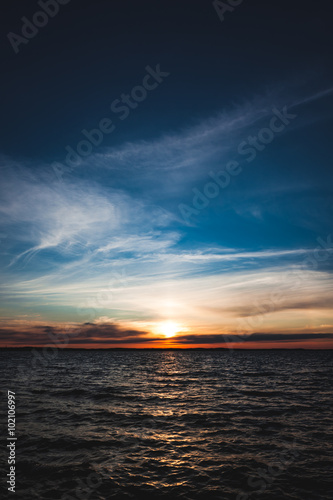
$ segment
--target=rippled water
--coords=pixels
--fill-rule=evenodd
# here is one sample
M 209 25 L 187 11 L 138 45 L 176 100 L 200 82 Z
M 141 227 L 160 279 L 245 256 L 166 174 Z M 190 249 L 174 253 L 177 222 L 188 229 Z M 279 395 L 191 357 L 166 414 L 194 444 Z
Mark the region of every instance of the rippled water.
M 17 499 L 161 499 L 271 499 L 309 500 L 333 498 L 332 479 L 332 389 L 333 353 L 320 351 L 122 351 L 60 351 L 54 360 L 35 359 L 30 352 L 0 352 L 2 409 L 6 409 L 7 389 L 16 392 L 17 408 Z M 1 460 L 2 489 L 8 465 Z

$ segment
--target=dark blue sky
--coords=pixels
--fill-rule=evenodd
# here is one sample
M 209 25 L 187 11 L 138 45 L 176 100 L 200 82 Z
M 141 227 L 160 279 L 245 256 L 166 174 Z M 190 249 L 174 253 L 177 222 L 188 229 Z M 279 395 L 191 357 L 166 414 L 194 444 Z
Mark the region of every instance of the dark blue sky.
M 5 274 L 3 321 L 11 327 L 22 317 L 31 324 L 81 322 L 77 310 L 94 306 L 93 321 L 156 332 L 161 321 L 174 321 L 180 332 L 217 334 L 239 332 L 239 321 L 250 317 L 258 304 L 274 290 L 295 279 L 287 275 L 293 270 L 302 273 L 298 287 L 286 286 L 284 305 L 275 303 L 256 331 L 276 332 L 333 331 L 332 305 L 327 298 L 332 290 L 332 124 L 333 97 L 331 3 L 250 1 L 234 2 L 221 20 L 211 1 L 63 1 L 61 5 L 45 0 L 45 8 L 59 11 L 51 18 L 36 15 L 44 1 L 6 1 L 1 27 L 2 90 L 1 94 L 2 122 L 0 149 L 2 183 L 0 211 L 1 264 Z M 114 298 L 101 300 L 101 293 L 110 293 L 109 276 L 126 271 L 128 278 Z M 44 23 L 24 40 L 14 37 L 25 35 L 26 20 Z M 313 256 L 321 240 L 327 243 L 324 258 Z
M 99 1 L 93 2 L 70 0 L 68 4 L 60 6 L 59 13 L 49 21 L 27 45 L 21 44 L 17 56 L 5 36 L 9 32 L 20 34 L 22 26 L 21 16 L 31 19 L 40 8 L 35 1 L 7 2 L 2 19 L 2 84 L 1 103 L 4 131 L 1 135 L 1 148 L 4 154 L 27 156 L 44 160 L 62 155 L 63 144 L 76 140 L 81 129 L 85 126 L 90 127 L 105 114 L 110 102 L 138 82 L 146 65 L 159 64 L 173 75 L 167 85 L 148 100 L 126 123 L 126 130 L 120 130 L 109 139 L 108 146 L 116 145 L 124 140 L 148 138 L 152 135 L 173 130 L 210 116 L 223 109 L 269 91 L 275 84 L 286 91 L 290 85 L 296 94 L 300 85 L 305 86 L 303 91 L 329 86 L 332 80 L 331 59 L 332 34 L 331 29 L 330 2 L 324 1 L 315 6 L 312 2 L 286 2 L 244 1 L 232 12 L 226 12 L 224 23 L 220 20 L 210 1 Z

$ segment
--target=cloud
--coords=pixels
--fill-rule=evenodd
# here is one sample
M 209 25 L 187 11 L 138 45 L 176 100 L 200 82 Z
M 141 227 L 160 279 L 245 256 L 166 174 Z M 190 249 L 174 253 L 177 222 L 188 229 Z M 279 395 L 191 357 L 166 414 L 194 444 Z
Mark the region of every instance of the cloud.
M 246 336 L 228 335 L 213 334 L 215 335 L 187 335 L 177 336 L 174 342 L 181 344 L 213 344 L 253 342 L 275 342 L 280 343 L 293 341 L 300 342 L 308 340 L 329 340 L 333 339 L 333 333 L 297 333 L 293 334 L 285 333 L 254 333 Z
M 175 169 L 182 169 L 189 170 L 206 160 L 224 152 L 230 151 L 234 145 L 234 141 L 243 130 L 253 125 L 272 111 L 267 109 L 267 103 L 263 99 L 254 102 L 245 104 L 219 113 L 214 117 L 204 120 L 200 123 L 179 131 L 173 134 L 165 134 L 156 140 L 127 143 L 115 148 L 107 148 L 101 153 L 96 153 L 97 166 L 113 169 L 135 169 L 152 170 L 161 172 L 167 171 L 168 175 Z M 86 164 L 91 163 L 88 158 Z M 223 140 L 226 136 L 229 140 Z
M 60 327 L 38 325 L 27 328 L 23 328 L 19 331 L 12 328 L 0 328 L 0 341 L 2 345 L 8 344 L 18 346 L 43 346 L 53 344 L 60 347 L 63 345 L 70 345 L 83 344 L 87 345 L 94 344 L 120 344 L 148 342 L 152 340 L 148 337 L 149 333 L 144 331 L 125 328 L 115 323 L 103 324 L 96 324 L 87 323 L 80 325 L 72 325 L 66 330 Z
M 274 107 L 281 109 L 287 105 L 289 109 L 325 98 L 333 91 L 329 88 L 298 98 L 290 97 L 286 100 L 278 90 L 274 89 L 264 95 L 255 97 L 251 100 L 230 106 L 210 117 L 173 132 L 164 133 L 150 140 L 139 140 L 125 143 L 112 147 L 100 148 L 93 154 L 83 160 L 79 170 L 89 172 L 92 168 L 112 171 L 115 178 L 124 178 L 125 172 L 127 187 L 133 184 L 155 190 L 163 179 L 163 188 L 159 190 L 159 194 L 153 193 L 159 197 L 172 194 L 178 193 L 185 187 L 207 174 L 212 166 L 217 163 L 222 168 L 230 158 L 236 154 L 238 146 L 251 132 L 256 131 L 270 119 Z M 304 126 L 304 120 L 299 116 L 296 121 L 282 133 Z M 298 88 L 298 94 L 302 94 L 302 90 Z M 158 172 L 159 178 L 155 178 Z
M 314 296 L 310 297 L 306 296 L 299 298 L 296 293 L 294 297 L 290 296 L 282 303 L 273 303 L 269 304 L 269 299 L 268 301 L 262 296 L 262 302 L 258 302 L 258 307 L 254 308 L 250 306 L 245 306 L 245 305 L 233 308 L 233 311 L 238 317 L 243 318 L 258 316 L 266 311 L 266 313 L 272 312 L 276 313 L 289 310 L 293 310 L 297 311 L 306 310 L 308 311 L 322 309 L 333 310 L 333 298 L 326 295 L 326 290 L 320 297 Z
M 1 189 L 0 220 L 7 233 L 12 233 L 7 245 L 26 248 L 14 256 L 11 262 L 13 264 L 22 257 L 29 259 L 41 251 L 51 249 L 65 256 L 77 257 L 90 251 L 104 253 L 111 250 L 128 251 L 151 246 L 153 250 L 160 250 L 176 241 L 178 237 L 175 232 L 162 236 L 160 231 L 172 218 L 171 214 L 157 206 L 150 205 L 125 193 L 121 190 L 103 187 L 87 181 L 81 181 L 61 183 L 55 182 L 49 183 L 23 169 L 25 176 L 17 177 L 11 170 L 4 178 Z
M 298 101 L 294 104 L 294 106 L 298 106 L 306 104 L 320 100 L 332 94 L 333 92 L 333 87 L 329 87 L 329 88 L 319 91 L 309 96 L 303 98 Z

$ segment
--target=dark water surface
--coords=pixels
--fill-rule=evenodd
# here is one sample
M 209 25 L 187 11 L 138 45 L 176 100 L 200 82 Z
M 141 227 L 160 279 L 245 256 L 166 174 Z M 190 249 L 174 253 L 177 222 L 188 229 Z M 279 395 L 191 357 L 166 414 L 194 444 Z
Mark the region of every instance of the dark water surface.
M 15 495 L 6 492 L 5 479 L 9 465 L 1 459 L 1 498 L 36 499 L 206 499 L 246 500 L 250 499 L 333 500 L 332 477 L 332 396 L 333 352 L 313 351 L 184 351 L 71 351 L 58 351 L 55 360 L 35 359 L 31 352 L 4 352 L 0 353 L 2 417 L 7 408 L 7 389 L 16 392 L 17 416 L 17 491 Z M 6 422 L 2 418 L 2 458 L 6 445 Z

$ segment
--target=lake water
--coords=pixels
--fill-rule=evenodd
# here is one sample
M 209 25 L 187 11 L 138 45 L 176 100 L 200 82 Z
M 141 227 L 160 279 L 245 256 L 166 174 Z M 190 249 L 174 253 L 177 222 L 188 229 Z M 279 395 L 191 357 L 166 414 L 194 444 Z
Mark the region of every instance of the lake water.
M 332 407 L 333 351 L 59 351 L 54 359 L 45 360 L 41 353 L 38 360 L 30 351 L 0 352 L 2 417 L 3 441 L 1 467 L 3 498 L 34 499 L 153 499 L 312 500 L 333 498 Z M 15 392 L 17 410 L 16 421 L 16 496 L 6 491 L 5 479 L 9 467 L 6 461 L 6 423 L 3 416 L 7 409 L 7 389 Z

